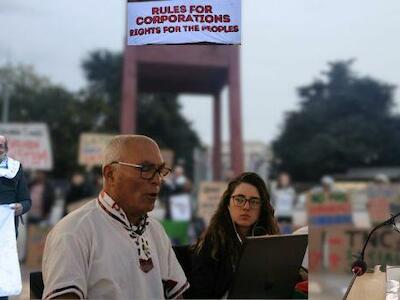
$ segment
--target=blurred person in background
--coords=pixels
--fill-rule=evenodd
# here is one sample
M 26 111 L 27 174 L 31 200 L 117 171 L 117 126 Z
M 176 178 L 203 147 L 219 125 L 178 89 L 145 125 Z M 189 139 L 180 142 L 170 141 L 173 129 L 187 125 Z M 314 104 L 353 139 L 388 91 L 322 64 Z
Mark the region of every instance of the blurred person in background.
M 335 183 L 334 178 L 328 175 L 326 175 L 321 178 L 322 190 L 322 192 L 326 193 L 330 193 L 334 191 L 334 187 Z
M 191 184 L 190 180 L 186 177 L 184 169 L 181 165 L 177 165 L 174 169 L 172 174 L 173 175 L 168 177 L 165 184 L 169 189 L 171 194 L 173 195 L 185 193 L 190 193 L 191 189 Z
M 313 187 L 310 192 L 313 194 L 323 194 L 326 196 L 331 194 L 334 192 L 340 192 L 340 190 L 335 187 L 335 182 L 332 176 L 328 175 L 325 175 L 321 177 L 320 181 L 320 185 Z
M 190 180 L 186 177 L 184 169 L 182 165 L 177 165 L 173 170 L 172 174 L 166 179 L 164 187 L 165 189 L 162 194 L 163 194 L 164 203 L 166 210 L 166 219 L 173 219 L 173 212 L 171 211 L 171 207 L 173 204 L 173 197 L 177 195 L 190 194 L 192 186 Z
M 80 172 L 76 172 L 72 175 L 71 180 L 71 182 L 70 187 L 66 195 L 65 204 L 65 214 L 67 213 L 68 207 L 72 204 L 79 202 L 81 200 L 89 197 L 92 196 L 92 192 L 90 188 L 87 184 L 84 175 Z
M 102 183 L 103 185 L 102 178 L 102 173 L 101 168 L 98 167 L 94 167 L 90 166 L 91 167 L 86 167 L 86 169 L 84 173 L 76 172 L 80 174 L 84 177 L 84 181 L 86 188 L 87 192 L 90 193 L 90 196 L 98 195 L 98 194 L 102 189 Z
M 293 210 L 295 205 L 296 199 L 296 193 L 294 189 L 291 184 L 291 179 L 289 174 L 285 172 L 281 172 L 278 176 L 277 184 L 273 190 L 272 195 L 272 202 L 274 203 L 275 215 L 279 224 L 292 224 Z
M 228 291 L 232 284 L 234 271 L 237 266 L 239 260 L 243 242 L 246 236 L 261 235 L 268 234 L 272 235 L 280 233 L 274 215 L 274 211 L 270 202 L 270 195 L 262 178 L 255 173 L 245 172 L 240 175 L 229 182 L 228 186 L 221 199 L 217 210 L 211 219 L 209 226 L 194 247 L 190 280 L 191 287 L 188 294 L 192 298 L 220 298 L 226 296 Z
M 0 135 L 0 205 L 9 205 L 14 210 L 15 220 L 15 232 L 18 237 L 18 231 L 19 217 L 22 222 L 22 215 L 29 211 L 31 204 L 30 196 L 27 184 L 22 166 L 19 161 L 13 159 L 7 155 L 8 149 L 8 142 L 5 136 Z M 1 300 L 9 299 L 7 297 L 0 297 Z M 1 255 L 7 255 L 7 250 L 6 253 L 1 253 Z M 0 250 L 4 252 L 4 249 Z
M 29 223 L 35 224 L 49 219 L 49 215 L 55 200 L 55 196 L 54 187 L 48 179 L 46 173 L 43 171 L 37 171 L 33 176 L 33 178 L 29 184 L 29 188 L 31 196 L 32 202 L 32 206 L 28 217 Z
M 388 176 L 386 174 L 380 173 L 375 176 L 373 182 L 374 180 L 374 183 L 382 185 L 386 185 L 390 184 L 390 180 Z
M 22 166 L 19 161 L 13 159 L 7 155 L 8 149 L 8 142 L 5 136 L 0 135 L 0 205 L 13 204 L 12 207 L 15 211 L 15 226 L 17 236 L 18 234 L 18 227 L 19 221 L 18 217 L 22 219 L 22 215 L 29 211 L 31 207 L 31 200 L 29 191 Z

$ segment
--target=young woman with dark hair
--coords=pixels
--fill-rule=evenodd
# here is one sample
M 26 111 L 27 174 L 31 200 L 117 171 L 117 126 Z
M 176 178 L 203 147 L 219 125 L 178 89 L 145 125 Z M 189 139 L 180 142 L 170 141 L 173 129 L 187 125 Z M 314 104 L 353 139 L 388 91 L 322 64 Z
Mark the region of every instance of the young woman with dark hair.
M 271 205 L 269 192 L 262 178 L 255 173 L 245 172 L 240 175 L 229 182 L 228 186 L 221 199 L 217 210 L 213 216 L 207 229 L 194 247 L 194 254 L 192 260 L 192 268 L 190 278 L 191 287 L 189 293 L 190 298 L 220 298 L 226 296 L 233 279 L 233 274 L 237 265 L 239 258 L 243 240 L 248 236 L 267 234 L 271 235 L 278 234 L 279 230 L 274 215 L 274 210 Z

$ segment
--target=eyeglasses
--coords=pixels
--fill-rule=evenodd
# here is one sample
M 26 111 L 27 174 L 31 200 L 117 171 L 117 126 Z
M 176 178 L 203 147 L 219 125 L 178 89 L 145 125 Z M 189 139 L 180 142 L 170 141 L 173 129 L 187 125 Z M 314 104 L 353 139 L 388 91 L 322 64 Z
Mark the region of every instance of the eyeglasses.
M 158 173 L 161 177 L 162 178 L 166 177 L 171 171 L 171 169 L 166 167 L 163 165 L 157 168 L 155 165 L 135 164 L 126 163 L 124 162 L 114 161 L 110 164 L 117 164 L 131 167 L 135 168 L 140 169 L 140 174 L 143 179 L 149 180 L 153 179 L 156 173 Z
M 245 196 L 241 195 L 234 195 L 230 197 L 233 199 L 233 203 L 238 207 L 242 207 L 245 206 L 246 202 L 248 202 L 251 209 L 255 209 L 260 207 L 261 203 L 261 201 L 259 198 L 255 197 L 246 198 Z

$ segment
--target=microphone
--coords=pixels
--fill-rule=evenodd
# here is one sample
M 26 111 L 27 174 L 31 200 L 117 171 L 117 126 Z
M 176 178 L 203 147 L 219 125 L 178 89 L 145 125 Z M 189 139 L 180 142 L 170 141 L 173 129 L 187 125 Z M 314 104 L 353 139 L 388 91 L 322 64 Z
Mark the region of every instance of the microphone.
M 367 263 L 366 265 L 365 261 L 359 259 L 359 260 L 354 261 L 351 267 L 351 269 L 352 273 L 358 275 L 356 276 L 360 276 L 362 275 L 366 272 L 367 268 Z
M 400 217 L 400 213 L 396 213 L 398 214 L 392 216 L 387 220 L 379 224 L 372 229 L 369 234 L 365 242 L 364 243 L 362 250 L 357 260 L 352 263 L 351 268 L 353 275 L 352 279 L 343 298 L 343 300 L 347 299 L 347 297 L 355 281 L 356 277 L 362 276 L 366 271 L 367 269 L 367 265 L 364 259 L 366 247 L 373 233 L 378 229 L 387 225 L 391 225 L 398 230 L 396 226 L 396 222 L 395 220 L 399 215 Z

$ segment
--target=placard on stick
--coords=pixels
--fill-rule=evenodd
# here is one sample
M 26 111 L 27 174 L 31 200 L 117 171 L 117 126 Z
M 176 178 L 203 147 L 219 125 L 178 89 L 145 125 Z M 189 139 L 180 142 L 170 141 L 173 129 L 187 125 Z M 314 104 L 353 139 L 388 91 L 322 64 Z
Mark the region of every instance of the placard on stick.
M 208 226 L 210 220 L 212 216 L 216 210 L 223 193 L 226 189 L 227 183 L 223 182 L 201 182 L 198 195 L 198 216 L 202 218 Z

